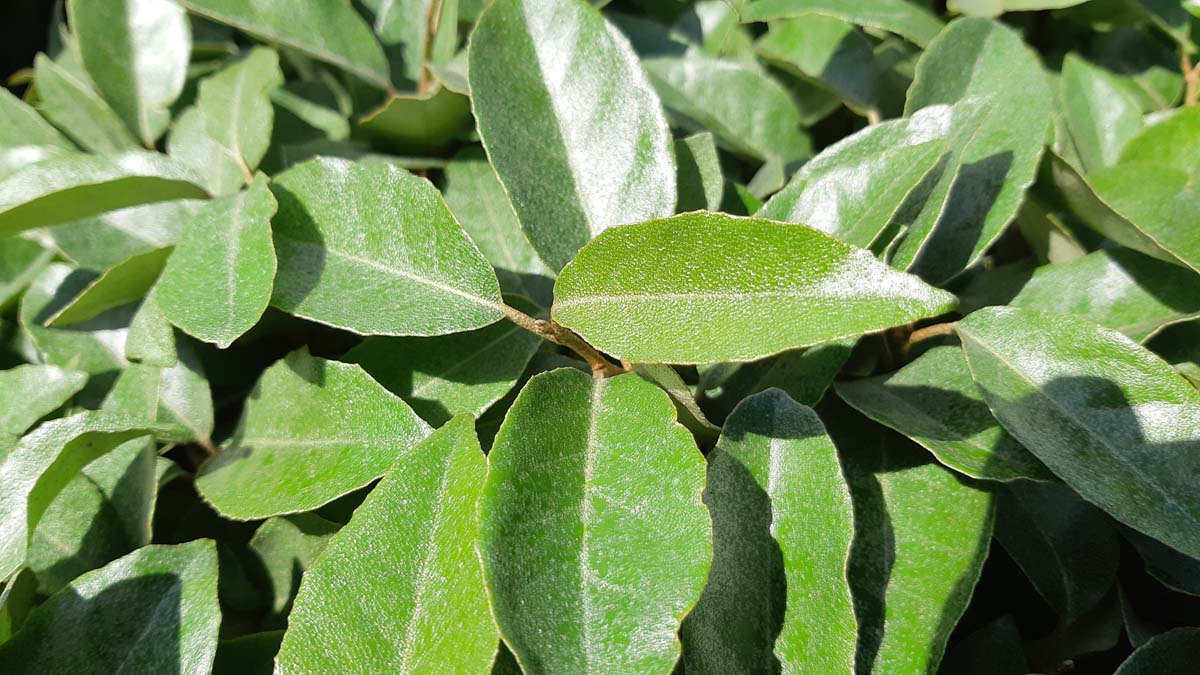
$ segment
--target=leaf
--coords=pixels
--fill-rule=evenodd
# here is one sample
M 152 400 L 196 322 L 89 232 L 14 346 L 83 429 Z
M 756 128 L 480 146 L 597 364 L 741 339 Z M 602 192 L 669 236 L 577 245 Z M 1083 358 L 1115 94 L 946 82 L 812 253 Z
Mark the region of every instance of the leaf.
M 227 195 L 252 182 L 253 172 L 265 155 L 269 146 L 274 116 L 269 93 L 284 82 L 275 50 L 255 47 L 246 57 L 201 81 L 195 105 L 184 111 L 175 122 L 167 145 L 169 154 L 203 177 L 205 187 L 215 195 Z
M 626 39 L 593 8 L 580 0 L 497 0 L 482 14 L 470 39 L 469 75 L 473 109 L 481 139 L 533 247 L 550 267 L 560 270 L 588 240 L 612 226 L 671 214 L 676 200 L 675 172 L 669 132 L 662 108 Z
M 1155 637 L 1134 652 L 1116 671 L 1114 675 L 1148 675 L 1171 672 L 1176 670 L 1185 671 L 1193 663 L 1196 650 L 1200 645 L 1200 628 L 1178 628 Z
M 763 360 L 747 363 L 722 364 L 733 368 L 727 375 L 721 375 L 716 371 L 710 374 L 710 382 L 706 383 L 702 374 L 699 388 L 703 391 L 705 408 L 716 419 L 724 419 L 743 398 L 770 388 L 778 388 L 803 405 L 813 406 L 820 401 L 838 373 L 846 363 L 858 338 L 851 338 L 817 345 L 806 349 L 789 350 Z M 720 379 L 719 383 L 712 378 Z
M 753 0 L 741 10 L 742 21 L 768 21 L 811 14 L 818 14 L 836 18 L 862 26 L 895 33 L 922 47 L 928 45 L 942 28 L 943 23 L 930 12 L 917 4 L 906 0 Z
M 86 373 L 66 370 L 52 365 L 23 365 L 0 372 L 0 436 L 20 437 L 42 418 L 60 408 L 82 389 L 87 379 Z
M 126 442 L 87 465 L 70 481 L 50 504 L 33 534 L 29 547 L 27 566 L 36 572 L 40 593 L 49 595 L 57 592 L 81 574 L 97 568 L 150 543 L 150 522 L 157 490 L 155 471 L 156 447 L 149 438 Z
M 1126 144 L 1119 158 L 1122 163 L 1130 162 L 1149 161 L 1166 163 L 1176 169 L 1192 174 L 1200 172 L 1200 132 L 1200 111 L 1192 108 L 1181 108 L 1169 117 L 1148 127 Z
M 1200 273 L 1200 234 L 1187 224 L 1194 222 L 1200 211 L 1200 194 L 1193 189 L 1190 174 L 1158 162 L 1131 162 L 1117 165 L 1092 175 L 1089 179 L 1097 195 L 1136 229 L 1137 247 L 1131 241 L 1127 245 L 1159 258 L 1185 266 Z
M 333 535 L 340 529 L 339 525 L 311 513 L 301 513 L 288 516 L 269 518 L 255 532 L 248 545 L 260 559 L 272 592 L 271 611 L 274 617 L 285 622 L 301 580 L 301 576 L 309 569 L 326 546 Z
M 440 86 L 429 91 L 417 94 L 400 94 L 391 96 L 384 104 L 365 115 L 360 121 L 360 126 L 377 146 L 399 154 L 418 154 L 441 153 L 468 126 L 471 111 L 469 98 Z
M 74 145 L 39 114 L 36 110 L 14 95 L 6 88 L 1 88 L 0 93 L 0 148 L 15 148 L 23 146 L 44 146 L 66 150 L 75 150 Z
M 1028 11 L 1065 8 L 1081 4 L 1090 0 L 949 0 L 948 5 L 950 11 L 964 14 L 969 16 L 994 17 L 1006 12 L 1021 11 Z
M 876 73 L 872 42 L 850 22 L 817 13 L 794 19 L 772 22 L 766 35 L 758 39 L 755 46 L 760 55 L 805 78 L 829 89 L 859 115 L 878 114 L 876 107 Z
M 940 667 L 939 672 L 949 675 L 1024 675 L 1030 672 L 1019 631 L 1013 616 L 1005 614 L 964 637 L 951 647 L 946 659 Z
M 213 675 L 268 675 L 273 673 L 275 657 L 279 649 L 283 636 L 282 630 L 260 632 L 220 641 L 212 670 Z
M 1143 561 L 1147 573 L 1169 589 L 1195 596 L 1200 596 L 1200 559 L 1187 556 L 1156 540 L 1129 528 L 1122 528 L 1123 537 L 1131 544 Z
M 983 308 L 957 324 L 974 378 L 993 412 L 1004 427 L 1073 489 L 1120 521 L 1194 557 L 1200 557 L 1200 499 L 1192 483 L 1200 468 L 1200 392 L 1186 384 L 1165 362 L 1118 333 L 1065 314 L 1024 309 Z
M 1115 581 L 1120 553 L 1119 539 L 1106 515 L 1080 498 L 1068 488 L 1059 484 L 1015 482 L 998 491 L 998 510 L 995 535 L 1008 554 L 1022 569 L 1038 591 L 1064 622 L 1072 622 L 1097 605 L 1112 588 Z
M 59 327 L 89 320 L 109 310 L 135 301 L 143 297 L 154 284 L 167 261 L 172 249 L 164 248 L 134 255 L 103 273 L 68 304 L 45 321 L 46 326 Z
M 905 108 L 907 116 L 929 106 L 952 106 L 952 110 L 936 108 L 946 115 L 948 160 L 941 175 L 892 256 L 892 264 L 902 269 L 911 269 L 930 281 L 945 282 L 978 260 L 1016 214 L 1026 188 L 1033 183 L 1050 123 L 1053 101 L 1051 92 L 1037 57 L 1012 29 L 986 19 L 960 19 L 948 26 L 921 56 Z
M 369 13 L 368 18 L 393 67 L 393 80 L 398 88 L 418 89 L 424 79 L 423 74 L 434 37 L 430 30 L 440 26 L 440 22 L 434 13 L 439 11 L 440 3 L 430 0 L 364 0 L 363 4 Z
M 26 436 L 13 448 L 0 458 L 0 475 L 6 488 L 0 492 L 0 578 L 5 578 L 25 563 L 30 537 L 57 494 L 89 463 L 125 442 L 153 431 L 136 420 L 99 412 L 86 412 L 45 423 Z
M 301 164 L 276 177 L 270 184 L 280 207 L 272 222 L 278 265 L 272 304 L 288 313 L 363 334 L 410 335 L 435 335 L 479 328 L 502 318 L 499 284 L 490 266 L 451 214 L 440 195 L 427 181 L 388 165 L 356 163 L 324 157 Z M 388 298 L 386 309 L 377 304 L 380 297 Z
M 318 359 L 298 350 L 267 369 L 251 393 L 234 437 L 200 469 L 196 482 L 201 495 L 226 518 L 248 520 L 312 510 L 365 485 L 384 474 L 397 456 L 429 433 L 429 428 L 401 401 L 371 379 L 359 366 Z M 280 466 L 293 467 L 292 471 L 279 471 Z M 348 419 L 358 420 L 354 425 L 345 424 Z
M 827 148 L 797 171 L 785 187 L 768 201 L 756 215 L 768 219 L 805 224 L 856 246 L 871 247 L 877 242 L 887 244 L 885 233 L 905 202 L 918 192 L 923 181 L 936 178 L 939 160 L 947 148 L 937 127 L 937 114 L 935 110 L 919 111 L 909 120 L 892 120 L 871 126 Z
M 171 122 L 169 107 L 183 91 L 191 49 L 191 31 L 185 12 L 171 0 L 113 0 L 102 2 L 91 0 L 68 0 L 67 10 L 82 62 L 96 88 L 126 125 L 148 149 Z
M 98 570 L 83 575 L 31 612 L 22 630 L 11 641 L 0 646 L 0 661 L 10 664 L 13 675 L 58 672 L 85 673 L 154 672 L 206 673 L 211 669 L 221 617 L 217 599 L 217 556 L 212 540 L 201 540 L 174 546 L 149 546 L 138 550 Z
M 56 247 L 69 259 L 81 267 L 102 272 L 137 254 L 168 247 L 177 243 L 185 226 L 205 202 L 190 199 L 162 202 L 125 208 L 50 228 L 48 232 Z
M 473 331 L 438 337 L 370 337 L 345 355 L 344 361 L 358 364 L 379 383 L 404 400 L 426 421 L 439 427 L 456 415 L 469 414 L 478 417 L 515 385 L 542 341 L 539 336 L 509 322 L 501 322 Z M 512 305 L 523 311 L 536 311 L 526 303 L 513 301 Z
M 502 288 L 508 292 L 518 293 L 548 306 L 552 298 L 552 278 L 554 274 L 541 260 L 526 236 L 502 184 L 484 155 L 480 153 L 464 152 L 448 163 L 445 170 L 444 198 L 457 219 L 496 271 Z
M 494 613 L 502 635 L 526 673 L 597 672 L 668 673 L 680 655 L 675 635 L 680 621 L 700 596 L 711 563 L 711 525 L 700 498 L 703 485 L 703 460 L 689 434 L 674 422 L 674 409 L 666 393 L 633 374 L 598 380 L 574 369 L 560 369 L 533 377 L 511 407 L 489 456 L 490 472 L 479 503 L 479 546 Z
M 126 366 L 123 350 L 132 307 L 120 308 L 89 321 L 63 329 L 43 327 L 43 322 L 83 290 L 94 277 L 86 272 L 74 271 L 64 264 L 52 263 L 35 279 L 22 299 L 19 316 L 22 326 L 40 355 L 43 363 L 85 372 L 91 375 L 113 374 Z
M 720 441 L 708 458 L 708 483 L 704 500 L 713 516 L 714 557 L 706 591 L 683 625 L 684 659 L 688 673 L 780 672 L 785 673 L 854 673 L 856 626 L 846 569 L 853 531 L 851 496 L 839 466 L 837 451 L 816 414 L 775 388 L 743 400 L 726 422 Z
M 905 435 L 927 449 L 944 465 L 973 478 L 1006 481 L 1021 479 L 1050 481 L 1055 477 L 1016 440 L 1002 429 L 989 410 L 971 378 L 962 349 L 955 345 L 931 349 L 898 371 L 889 375 L 834 383 L 840 397 L 868 417 Z
M 130 361 L 143 363 L 150 366 L 169 367 L 174 366 L 177 360 L 174 330 L 164 315 L 157 299 L 157 285 L 152 287 L 131 319 L 125 343 L 125 358 Z
M 54 252 L 44 248 L 35 241 L 13 237 L 0 239 L 0 309 L 4 309 L 17 299 L 26 288 L 54 257 Z
M 77 75 L 44 55 L 40 54 L 35 58 L 35 81 L 41 101 L 41 111 L 49 120 L 62 129 L 84 148 L 96 153 L 111 153 L 140 148 L 139 144 L 123 121 L 94 89 L 90 82 L 79 79 Z
M 1070 263 L 1039 267 L 1010 304 L 1017 307 L 1060 311 L 1084 317 L 1100 325 L 1120 331 L 1135 341 L 1143 343 L 1166 326 L 1200 316 L 1200 277 L 1175 265 L 1171 265 L 1129 249 L 1111 248 L 1094 252 Z
M 213 21 L 231 26 L 271 43 L 279 44 L 338 67 L 372 85 L 387 90 L 391 89 L 388 64 L 382 49 L 370 28 L 347 2 L 294 3 L 289 0 L 265 0 L 248 3 L 238 0 L 180 0 L 180 4 L 190 11 Z
M 675 406 L 678 420 L 686 428 L 702 443 L 707 444 L 716 440 L 720 428 L 709 421 L 699 406 L 691 390 L 674 368 L 664 364 L 632 364 L 632 371 L 654 383 L 667 392 Z
M 751 360 L 789 349 L 880 330 L 953 309 L 953 297 L 910 276 L 889 269 L 864 250 L 852 247 L 810 228 L 755 219 L 699 212 L 612 229 L 596 239 L 561 273 L 555 288 L 554 319 L 578 333 L 598 349 L 631 361 L 682 363 Z
M 1069 134 L 1074 149 L 1079 153 L 1084 171 L 1091 172 L 1116 163 L 1127 143 L 1142 130 L 1141 110 L 1137 102 L 1123 89 L 1115 76 L 1073 54 L 1068 54 L 1063 63 L 1060 93 Z
M 271 220 L 278 206 L 262 174 L 244 191 L 209 201 L 187 226 L 179 243 L 167 262 L 156 290 L 156 300 L 165 318 L 188 334 L 224 349 L 257 323 L 270 302 L 276 269 L 276 260 L 271 231 Z
M 208 197 L 208 193 L 197 184 L 197 180 L 189 171 L 162 155 L 144 152 L 131 152 L 112 156 L 84 155 L 63 155 L 29 165 L 0 179 L 0 237 L 35 228 L 62 224 L 130 206 L 179 199 Z
M 722 145 L 737 153 L 764 161 L 773 160 L 784 164 L 807 158 L 813 153 L 799 109 L 783 86 L 754 66 L 696 55 L 682 58 L 653 58 L 644 60 L 642 64 L 667 109 L 690 120 L 693 126 L 711 131 Z
M 488 608 L 488 598 L 474 544 L 476 532 L 475 507 L 488 467 L 474 434 L 472 417 L 458 416 L 402 456 L 341 531 L 335 534 L 317 562 L 305 575 L 277 661 L 279 673 L 326 672 L 357 663 L 364 652 L 373 654 L 370 668 L 402 673 L 430 672 L 489 673 L 498 636 Z M 328 636 L 343 633 L 346 626 L 388 626 L 386 631 L 361 632 L 354 641 L 328 641 Z
M 676 141 L 674 147 L 677 169 L 678 202 L 676 208 L 679 213 L 696 210 L 719 211 L 725 188 L 725 182 L 721 168 L 714 138 L 712 132 L 700 132 Z
M 131 364 L 117 379 L 104 402 L 103 409 L 112 410 L 137 419 L 177 424 L 187 431 L 184 435 L 172 440 L 195 441 L 210 450 L 214 419 L 212 394 L 202 366 L 189 344 L 178 340 L 175 363 L 169 367 L 159 367 L 143 364 Z

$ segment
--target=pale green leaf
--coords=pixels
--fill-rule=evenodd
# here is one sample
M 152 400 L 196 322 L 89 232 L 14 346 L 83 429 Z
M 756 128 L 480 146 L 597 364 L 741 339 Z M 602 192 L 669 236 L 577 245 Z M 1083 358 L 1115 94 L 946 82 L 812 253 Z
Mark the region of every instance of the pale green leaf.
M 68 304 L 45 321 L 46 326 L 59 327 L 83 322 L 96 317 L 109 310 L 138 300 L 144 296 L 154 284 L 171 254 L 171 249 L 165 248 L 134 255 L 104 272 Z
M 27 146 L 43 146 L 67 150 L 74 150 L 75 146 L 33 108 L 17 97 L 6 88 L 0 87 L 0 148 L 6 149 Z
M 497 633 L 490 612 L 476 545 L 476 502 L 487 475 L 487 464 L 474 434 L 472 417 L 459 416 L 403 454 L 346 525 L 330 541 L 313 567 L 305 574 L 277 661 L 279 673 L 322 673 L 368 663 L 371 670 L 405 673 L 435 673 L 488 674 L 497 645 Z M 388 626 L 386 631 L 360 632 L 353 641 L 342 639 L 347 626 Z
M 679 213 L 696 210 L 705 210 L 716 211 L 721 210 L 721 202 L 726 187 L 713 134 L 709 132 L 701 132 L 675 141 L 674 147 L 677 169 L 678 202 L 675 210 Z
M 712 530 L 701 496 L 704 480 L 703 459 L 688 432 L 674 422 L 674 408 L 665 392 L 633 374 L 597 380 L 575 369 L 560 369 L 531 378 L 510 410 L 489 456 L 490 473 L 479 503 L 479 546 L 495 616 L 505 640 L 528 675 L 586 672 L 669 673 L 680 654 L 675 636 L 680 621 L 701 595 L 712 557 Z
M 1200 215 L 1200 194 L 1192 185 L 1192 174 L 1160 162 L 1139 161 L 1119 164 L 1091 175 L 1089 180 L 1097 195 L 1134 230 L 1122 238 L 1132 237 L 1134 241 L 1116 241 L 1159 258 L 1182 265 L 1200 273 L 1200 229 L 1193 227 Z
M 175 343 L 176 353 L 175 363 L 167 368 L 143 364 L 131 364 L 117 379 L 101 407 L 137 419 L 173 423 L 187 432 L 170 440 L 193 441 L 210 448 L 214 421 L 212 394 L 202 366 L 188 342 L 180 340 Z
M 0 310 L 4 309 L 14 302 L 32 281 L 54 257 L 54 250 L 45 249 L 35 241 L 16 237 L 0 238 Z
M 811 14 L 795 19 L 772 22 L 767 33 L 756 42 L 755 48 L 764 58 L 777 63 L 787 70 L 829 89 L 854 111 L 863 115 L 878 114 L 876 96 L 877 77 L 872 42 L 854 25 L 841 19 L 819 14 Z
M 442 87 L 437 87 L 423 93 L 393 95 L 379 107 L 365 115 L 360 121 L 360 126 L 377 146 L 397 154 L 436 154 L 441 152 L 470 125 L 470 100 L 465 96 Z
M 34 280 L 22 299 L 19 315 L 21 324 L 42 358 L 42 362 L 95 375 L 117 371 L 125 367 L 124 348 L 129 321 L 132 316 L 133 306 L 122 307 L 87 322 L 62 329 L 42 327 L 44 322 L 80 292 L 94 279 L 94 275 L 81 271 L 73 271 L 64 264 L 52 263 Z
M 926 46 L 939 32 L 944 24 L 931 13 L 918 4 L 907 0 L 753 0 L 741 10 L 742 21 L 767 21 L 801 16 L 807 14 L 820 14 L 863 26 L 895 33 L 922 47 Z
M 271 610 L 275 618 L 285 621 L 301 581 L 301 577 L 313 564 L 340 526 L 313 513 L 301 513 L 288 516 L 269 518 L 255 532 L 249 543 L 250 548 L 256 553 L 268 578 L 272 593 Z
M 55 411 L 66 403 L 83 388 L 87 378 L 85 373 L 67 370 L 51 365 L 23 365 L 8 370 L 0 371 L 0 436 L 16 437 L 25 433 L 43 417 Z
M 890 269 L 865 250 L 852 247 L 811 228 L 750 218 L 698 212 L 611 229 L 589 244 L 561 274 L 556 285 L 553 317 L 601 350 L 631 361 L 693 363 L 755 359 L 788 349 L 868 333 L 949 311 L 955 304 L 954 296 L 926 285 L 917 278 Z
M 1200 474 L 1200 393 L 1176 374 L 1165 362 L 1121 334 L 1073 316 L 1045 311 L 997 307 L 981 309 L 958 323 L 958 329 L 974 377 L 992 411 L 1008 431 L 1078 493 L 1120 521 L 1195 557 L 1200 557 L 1200 496 L 1194 488 L 1194 477 Z
M 383 164 L 365 164 L 324 157 L 293 167 L 270 183 L 280 207 L 272 223 L 278 264 L 272 305 L 296 315 L 363 334 L 435 335 L 479 328 L 502 318 L 499 284 L 490 265 L 462 229 L 432 184 L 402 169 Z
M 1120 157 L 1120 162 L 1150 161 L 1166 163 L 1177 169 L 1193 174 L 1200 172 L 1200 109 L 1190 108 L 1181 108 L 1169 117 L 1148 127 L 1125 145 Z
M 632 371 L 656 384 L 669 394 L 675 406 L 680 423 L 692 432 L 702 442 L 711 443 L 716 437 L 719 427 L 711 423 L 701 409 L 691 390 L 674 368 L 666 364 L 646 363 L 632 364 Z
M 482 14 L 470 40 L 469 71 L 473 110 L 487 154 L 511 197 L 512 204 L 534 248 L 553 269 L 561 269 L 584 243 L 610 226 L 671 214 L 676 200 L 675 171 L 669 132 L 662 108 L 625 37 L 586 2 L 579 0 L 497 0 Z
M 197 200 L 177 200 L 125 208 L 75 222 L 52 227 L 48 231 L 55 245 L 65 257 L 81 267 L 102 272 L 137 254 L 168 247 L 177 243 L 185 226 L 205 202 Z
M 996 17 L 1005 12 L 1022 11 L 1029 11 L 1065 8 L 1081 4 L 1090 0 L 948 0 L 948 10 L 970 16 L 989 17 Z
M 125 343 L 125 358 L 130 361 L 144 363 L 148 365 L 163 367 L 173 367 L 177 360 L 174 329 L 163 313 L 157 299 L 157 288 L 152 287 L 140 305 L 130 321 Z
M 201 493 L 224 517 L 247 520 L 312 510 L 340 496 L 364 486 L 385 473 L 396 457 L 429 433 L 429 429 L 403 401 L 386 391 L 358 366 L 318 359 L 298 350 L 267 369 L 251 393 L 234 437 L 203 466 L 195 482 Z M 346 424 L 347 419 L 359 420 L 356 424 Z
M 1069 138 L 1081 160 L 1081 168 L 1086 172 L 1091 172 L 1116 163 L 1126 144 L 1142 130 L 1141 110 L 1136 100 L 1122 88 L 1116 76 L 1074 54 L 1068 54 L 1063 63 L 1060 91 Z
M 139 144 L 123 121 L 94 89 L 90 82 L 79 79 L 77 75 L 44 55 L 40 54 L 35 59 L 35 79 L 42 112 L 48 119 L 61 128 L 84 148 L 97 153 L 108 153 L 139 148 Z
M 420 82 L 433 36 L 429 34 L 428 28 L 440 24 L 430 14 L 443 3 L 432 0 L 363 0 L 361 4 L 367 11 L 367 18 L 384 49 L 392 66 L 392 77 L 397 87 L 404 89 L 417 89 Z

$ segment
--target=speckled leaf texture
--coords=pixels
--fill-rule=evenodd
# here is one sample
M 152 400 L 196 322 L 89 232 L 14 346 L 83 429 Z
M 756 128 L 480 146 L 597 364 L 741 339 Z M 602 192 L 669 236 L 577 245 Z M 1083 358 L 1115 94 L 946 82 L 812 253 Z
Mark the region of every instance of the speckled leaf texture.
M 221 616 L 217 600 L 217 552 L 212 540 L 198 540 L 184 545 L 144 547 L 99 569 L 85 574 L 31 612 L 22 629 L 8 642 L 0 646 L 0 662 L 13 675 L 39 675 L 47 673 L 72 673 L 82 675 L 106 675 L 114 673 L 178 673 L 188 675 L 204 675 L 212 670 Z
M 680 621 L 698 600 L 712 560 L 712 527 L 701 497 L 704 481 L 704 461 L 689 433 L 677 424 L 670 397 L 649 382 L 631 374 L 596 381 L 576 369 L 558 369 L 532 378 L 511 407 L 489 456 L 489 475 L 479 504 L 479 546 L 495 616 L 504 639 L 528 675 L 555 673 L 671 673 L 681 649 L 676 636 Z
M 204 205 L 186 226 L 182 238 L 168 260 L 157 285 L 156 298 L 164 316 L 174 325 L 192 336 L 224 348 L 256 324 L 269 304 L 277 265 L 271 230 L 271 220 L 278 206 L 262 175 L 243 192 L 212 200 Z
M 676 198 L 676 175 L 671 140 L 663 110 L 625 37 L 584 0 L 497 0 L 483 14 L 471 37 L 469 73 L 473 107 L 482 140 L 531 243 L 548 265 L 560 270 L 588 240 L 611 226 L 672 214 Z
M 50 147 L 66 151 L 74 150 L 74 145 L 32 107 L 5 88 L 0 91 L 0 130 L 0 147 L 9 148 L 29 145 Z
M 1068 132 L 1066 140 L 1078 155 L 1084 172 L 1093 172 L 1116 163 L 1127 143 L 1142 130 L 1141 110 L 1132 95 L 1123 90 L 1115 76 L 1071 53 L 1064 60 L 1060 85 L 1060 97 L 1064 108 L 1063 112 Z
M 714 559 L 705 592 L 683 625 L 686 669 L 693 675 L 736 673 L 780 672 L 785 674 L 854 672 L 857 629 L 846 571 L 853 531 L 853 507 L 835 448 L 816 414 L 776 388 L 745 399 L 728 418 L 716 449 L 708 455 L 708 482 L 704 499 L 713 517 Z
M 479 328 L 502 318 L 499 282 L 491 266 L 454 218 L 438 191 L 426 180 L 391 165 L 357 163 L 342 159 L 318 158 L 293 167 L 270 182 L 279 206 L 272 223 L 278 266 L 272 304 L 292 314 L 366 335 L 436 335 Z
M 35 75 L 39 94 L 42 99 L 40 110 L 48 119 L 61 128 L 85 149 L 95 152 L 115 152 L 139 148 L 140 144 L 135 139 L 131 131 L 108 104 L 79 73 L 71 71 L 44 55 L 39 54 L 35 61 Z
M 1167 363 L 1119 333 L 1065 314 L 1014 308 L 986 308 L 975 313 L 957 324 L 972 372 L 992 412 L 1008 430 L 1072 488 L 1118 520 L 1193 557 L 1200 557 L 1200 495 L 1195 488 L 1195 477 L 1200 474 L 1200 393 L 1172 370 Z
M 196 482 L 201 493 L 224 516 L 244 520 L 312 510 L 383 475 L 401 453 L 429 434 L 429 428 L 407 405 L 369 377 L 359 366 L 323 360 L 298 350 L 267 369 L 251 393 L 235 436 L 211 459 L 204 464 Z M 354 425 L 345 424 L 348 418 L 360 421 Z
M 345 527 L 334 535 L 314 566 L 305 575 L 277 661 L 277 673 L 378 672 L 479 675 L 489 674 L 497 645 L 497 632 L 491 616 L 476 546 L 476 502 L 487 474 L 487 464 L 475 436 L 471 415 L 458 416 L 417 445 L 403 453 Z
M 916 277 L 889 269 L 865 250 L 850 246 L 812 228 L 712 213 L 698 212 L 611 229 L 590 243 L 560 275 L 555 287 L 554 319 L 572 329 L 603 351 L 632 361 L 682 363 L 752 360 L 788 349 L 871 332 L 949 311 L 955 304 L 954 296 L 929 286 Z

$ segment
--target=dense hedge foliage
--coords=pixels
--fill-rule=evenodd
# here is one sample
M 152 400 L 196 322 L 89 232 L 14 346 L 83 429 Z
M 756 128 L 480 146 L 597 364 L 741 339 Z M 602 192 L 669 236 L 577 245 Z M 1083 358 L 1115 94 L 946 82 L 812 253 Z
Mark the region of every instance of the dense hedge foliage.
M 1200 168 L 1200 1 L 1181 0 L 305 0 L 59 0 L 48 20 L 5 9 L 6 30 L 47 37 L 0 95 L 0 673 L 27 673 L 834 674 L 1194 673 L 1200 643 Z

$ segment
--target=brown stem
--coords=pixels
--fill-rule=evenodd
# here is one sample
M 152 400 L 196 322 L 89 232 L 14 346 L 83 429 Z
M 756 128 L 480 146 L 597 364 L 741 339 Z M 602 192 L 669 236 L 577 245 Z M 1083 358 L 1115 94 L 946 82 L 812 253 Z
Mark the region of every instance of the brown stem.
M 1181 55 L 1181 68 L 1185 81 L 1185 88 L 1184 105 L 1187 107 L 1195 107 L 1200 99 L 1200 65 L 1193 65 L 1191 57 L 1185 50 Z
M 502 310 L 508 319 L 519 326 L 547 340 L 571 349 L 590 365 L 595 377 L 605 377 L 621 374 L 623 369 L 611 363 L 593 347 L 572 331 L 554 322 L 534 318 L 506 304 L 502 304 Z
M 910 348 L 917 343 L 930 338 L 935 337 L 952 334 L 955 329 L 955 325 L 952 321 L 947 323 L 935 324 L 913 331 L 909 336 L 905 347 Z

